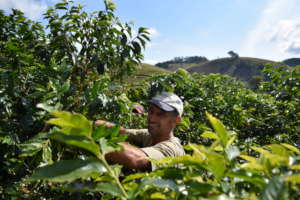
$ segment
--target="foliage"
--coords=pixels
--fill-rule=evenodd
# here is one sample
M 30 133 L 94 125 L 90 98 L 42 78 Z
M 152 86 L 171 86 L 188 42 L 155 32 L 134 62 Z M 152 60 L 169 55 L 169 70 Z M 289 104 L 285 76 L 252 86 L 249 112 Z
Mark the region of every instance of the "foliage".
M 133 35 L 132 24 L 122 24 L 114 14 L 115 7 L 112 1 L 106 0 L 105 10 L 87 14 L 82 5 L 73 5 L 71 1 L 63 1 L 48 9 L 44 16 L 47 21 L 47 27 L 25 18 L 22 12 L 14 10 L 7 16 L 0 10 L 0 120 L 0 154 L 2 159 L 0 163 L 0 198 L 5 199 L 101 199 L 244 199 L 299 199 L 299 129 L 300 125 L 299 88 L 300 79 L 299 66 L 289 68 L 281 64 L 267 66 L 264 71 L 267 77 L 266 81 L 256 81 L 258 89 L 254 91 L 248 88 L 241 82 L 226 75 L 214 74 L 206 75 L 189 73 L 182 68 L 173 73 L 157 75 L 133 84 L 123 83 L 122 80 L 133 80 L 132 76 L 126 77 L 134 71 L 142 59 L 142 50 L 149 39 L 147 29 L 139 28 L 137 34 Z M 126 127 L 139 128 L 146 128 L 146 115 L 138 116 L 131 112 L 134 104 L 138 103 L 148 108 L 147 100 L 160 91 L 173 91 L 184 100 L 184 118 L 175 133 L 186 146 L 187 155 L 180 157 L 158 161 L 152 160 L 161 167 L 152 173 L 137 173 L 126 176 L 119 165 L 108 165 L 104 155 L 109 152 L 119 150 L 118 142 L 125 140 L 126 136 L 118 135 L 118 126 L 108 130 L 103 127 L 94 128 L 92 120 L 99 119 L 109 120 Z M 189 58 L 184 58 L 182 62 L 186 62 Z M 55 117 L 50 119 L 49 113 Z
M 200 63 L 208 61 L 209 60 L 205 57 L 199 56 L 191 56 L 187 57 L 176 57 L 173 59 L 168 61 L 162 62 L 157 63 L 156 66 L 167 69 L 169 68 L 171 64 L 180 63 L 180 64 L 189 63 Z
M 221 122 L 209 114 L 207 116 L 215 131 L 216 132 L 207 131 L 202 134 L 203 137 L 213 140 L 212 145 L 206 146 L 195 144 L 189 144 L 186 148 L 192 150 L 193 154 L 170 159 L 170 158 L 156 162 L 163 167 L 156 172 L 152 172 L 149 176 L 165 179 L 177 183 L 177 188 L 168 191 L 170 196 L 180 194 L 181 198 L 190 199 L 198 199 L 198 196 L 204 199 L 216 199 L 220 198 L 233 199 L 295 199 L 299 198 L 297 191 L 299 190 L 298 180 L 298 162 L 299 149 L 287 144 L 274 144 L 263 147 L 250 147 L 254 150 L 259 153 L 255 156 L 246 155 L 246 152 L 241 152 L 235 143 L 236 137 L 236 133 L 226 130 Z M 172 167 L 178 165 L 178 169 Z M 169 173 L 172 169 L 173 173 Z
M 285 122 L 285 129 L 291 128 L 294 132 L 288 133 L 296 145 L 299 147 L 299 141 L 300 121 L 300 76 L 300 66 L 296 66 L 291 68 L 282 64 L 278 64 L 273 66 L 269 65 L 265 66 L 264 72 L 270 80 L 262 83 L 261 82 L 260 88 L 260 92 L 272 94 L 271 95 L 275 98 L 279 105 L 279 109 L 280 113 L 284 113 L 286 117 L 282 120 L 289 122 Z
M 60 126 L 60 129 L 53 130 L 49 137 L 60 142 L 67 144 L 67 148 L 72 145 L 86 150 L 85 156 L 74 160 L 59 160 L 53 164 L 38 169 L 27 181 L 45 180 L 59 190 L 100 193 L 103 199 L 110 199 L 114 197 L 118 199 L 150 199 L 154 198 L 191 199 L 205 198 L 212 199 L 217 198 L 238 199 L 295 199 L 299 198 L 298 190 L 300 181 L 299 176 L 299 161 L 300 149 L 288 144 L 274 144 L 263 147 L 254 146 L 250 148 L 259 154 L 251 156 L 245 152 L 241 152 L 236 143 L 236 133 L 226 130 L 224 125 L 219 120 L 207 113 L 206 114 L 214 130 L 203 132 L 202 137 L 212 140 L 212 144 L 208 146 L 196 144 L 188 144 L 185 148 L 193 153 L 174 158 L 167 158 L 157 161 L 153 160 L 160 168 L 150 173 L 139 173 L 127 176 L 124 180 L 119 180 L 122 175 L 120 166 L 108 165 L 105 159 L 105 154 L 116 150 L 116 142 L 122 141 L 124 137 L 118 135 L 118 127 L 106 131 L 104 127 L 92 128 L 92 124 L 82 115 L 63 112 L 52 112 L 57 117 L 47 122 Z M 80 179 L 81 184 L 77 183 Z
M 138 28 L 137 34 L 133 34 L 132 24 L 122 24 L 114 14 L 115 7 L 112 1 L 105 1 L 105 10 L 89 14 L 85 12 L 82 5 L 73 5 L 72 1 L 65 0 L 48 9 L 44 15 L 47 23 L 45 27 L 38 23 L 27 19 L 22 12 L 15 9 L 8 16 L 0 10 L 0 39 L 0 75 L 1 79 L 0 86 L 0 140 L 1 148 L 0 155 L 5 159 L 1 159 L 1 188 L 14 188 L 16 182 L 39 164 L 42 157 L 46 155 L 47 146 L 26 146 L 27 142 L 37 136 L 39 132 L 48 130 L 50 126 L 45 126 L 43 121 L 49 118 L 48 114 L 36 106 L 40 103 L 45 108 L 63 109 L 81 112 L 89 116 L 102 109 L 108 101 L 106 95 L 113 91 L 121 90 L 118 81 L 110 82 L 117 79 L 121 80 L 126 76 L 132 73 L 141 61 L 143 57 L 142 50 L 149 39 L 149 34 L 146 28 Z M 122 111 L 128 113 L 129 107 L 124 106 L 124 94 L 109 101 L 111 104 L 122 101 L 122 104 L 116 104 L 113 106 L 119 106 Z M 25 148 L 33 148 L 31 154 L 36 156 L 35 158 L 19 157 Z M 100 104 L 99 110 L 94 108 Z M 44 144 L 50 145 L 49 141 Z
M 215 74 L 211 74 L 206 76 L 197 74 L 190 75 L 182 69 L 176 73 L 168 75 L 161 75 L 153 77 L 149 85 L 149 94 L 151 96 L 160 91 L 172 91 L 182 97 L 185 103 L 185 113 L 183 123 L 178 134 L 184 143 L 193 142 L 205 142 L 201 138 L 199 134 L 205 130 L 208 125 L 205 119 L 205 111 L 212 113 L 223 121 L 225 125 L 236 131 L 240 139 L 256 142 L 262 144 L 266 144 L 273 141 L 274 136 L 287 135 L 278 140 L 288 142 L 293 142 L 293 144 L 299 144 L 299 140 L 294 140 L 296 127 L 294 125 L 297 120 L 291 114 L 296 110 L 296 105 L 290 103 L 278 101 L 270 95 L 265 93 L 256 93 L 249 89 L 244 88 L 243 84 L 228 76 L 223 76 Z

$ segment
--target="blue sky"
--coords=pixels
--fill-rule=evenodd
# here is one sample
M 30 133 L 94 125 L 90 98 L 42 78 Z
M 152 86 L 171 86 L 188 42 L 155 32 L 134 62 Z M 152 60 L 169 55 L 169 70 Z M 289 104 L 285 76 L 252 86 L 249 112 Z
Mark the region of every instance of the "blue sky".
M 158 62 L 169 60 L 175 57 L 188 56 L 204 56 L 209 59 L 213 59 L 230 56 L 226 53 L 231 50 L 236 51 L 240 56 L 251 57 L 255 57 L 279 61 L 292 57 L 300 57 L 300 0 L 114 0 L 117 7 L 116 15 L 124 22 L 133 21 L 136 29 L 141 26 L 149 28 L 151 35 L 151 41 L 147 46 L 145 52 L 145 58 L 144 62 L 152 64 Z M 48 5 L 58 2 L 58 0 L 0 0 L 0 9 L 7 10 L 12 7 L 23 10 L 31 19 L 41 20 L 41 14 L 46 10 Z M 86 5 L 86 9 L 90 11 L 103 9 L 103 0 L 76 0 L 74 1 Z

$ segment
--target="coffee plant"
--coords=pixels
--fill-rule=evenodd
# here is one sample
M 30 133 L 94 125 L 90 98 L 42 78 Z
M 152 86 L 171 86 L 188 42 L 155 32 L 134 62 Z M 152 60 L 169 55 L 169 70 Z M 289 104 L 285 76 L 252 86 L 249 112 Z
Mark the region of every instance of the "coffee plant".
M 267 81 L 260 82 L 255 91 L 245 87 L 243 83 L 229 76 L 217 74 L 204 75 L 198 74 L 190 74 L 181 68 L 176 73 L 156 75 L 144 80 L 137 84 L 124 83 L 125 77 L 131 75 L 143 59 L 142 51 L 149 39 L 149 34 L 146 28 L 140 27 L 135 35 L 131 23 L 123 23 L 114 15 L 115 5 L 111 0 L 104 0 L 105 10 L 87 14 L 82 5 L 76 5 L 71 1 L 64 0 L 49 8 L 44 15 L 46 22 L 45 26 L 26 18 L 21 11 L 13 9 L 9 15 L 0 10 L 0 149 L 0 199 L 7 199 L 254 199 L 299 199 L 300 109 L 299 105 L 300 89 L 300 66 L 288 67 L 279 63 L 266 66 L 263 71 Z M 119 125 L 108 130 L 102 126 L 94 127 L 94 120 L 104 119 L 129 128 L 146 128 L 146 114 L 137 116 L 131 111 L 136 103 L 148 108 L 147 100 L 161 91 L 169 91 L 178 94 L 184 102 L 184 113 L 182 122 L 175 131 L 175 135 L 180 138 L 186 149 L 186 155 L 179 157 L 160 160 L 150 160 L 159 166 L 157 170 L 150 172 L 129 172 L 118 165 L 109 165 L 105 159 L 105 155 L 110 152 L 120 150 L 118 143 L 126 140 L 126 135 L 119 135 Z

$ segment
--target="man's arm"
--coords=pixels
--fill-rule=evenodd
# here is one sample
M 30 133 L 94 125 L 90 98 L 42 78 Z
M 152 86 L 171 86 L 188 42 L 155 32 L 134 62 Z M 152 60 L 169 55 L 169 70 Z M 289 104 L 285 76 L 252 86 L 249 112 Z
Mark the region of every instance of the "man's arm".
M 95 122 L 95 126 L 97 127 L 101 125 L 104 125 L 105 128 L 110 128 L 116 125 L 115 123 L 114 125 L 114 123 L 103 120 L 98 120 L 96 121 Z M 120 133 L 122 134 L 127 133 L 126 129 L 122 127 L 120 127 Z
M 106 160 L 110 163 L 116 164 L 114 163 L 120 164 L 128 168 L 132 169 L 147 170 L 151 170 L 151 165 L 150 161 L 146 160 L 147 156 L 142 150 L 138 148 L 125 143 L 119 143 L 123 148 L 123 150 L 115 152 L 110 153 L 106 155 Z
M 123 134 L 138 134 L 147 132 L 147 129 L 129 129 L 122 127 L 120 127 L 120 133 Z M 97 127 L 104 124 L 105 128 L 110 128 L 116 125 L 115 123 L 114 125 L 114 123 L 103 120 L 99 120 L 95 121 L 95 126 Z

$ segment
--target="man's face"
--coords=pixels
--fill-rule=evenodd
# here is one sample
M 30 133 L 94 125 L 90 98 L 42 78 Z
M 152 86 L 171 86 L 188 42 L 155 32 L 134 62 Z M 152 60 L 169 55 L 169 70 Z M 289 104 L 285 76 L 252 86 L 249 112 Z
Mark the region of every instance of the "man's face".
M 176 117 L 173 112 L 167 112 L 152 104 L 150 104 L 148 115 L 148 130 L 151 134 L 152 136 L 161 135 L 167 134 L 171 132 L 176 125 L 178 120 L 175 119 L 177 119 L 177 115 Z

